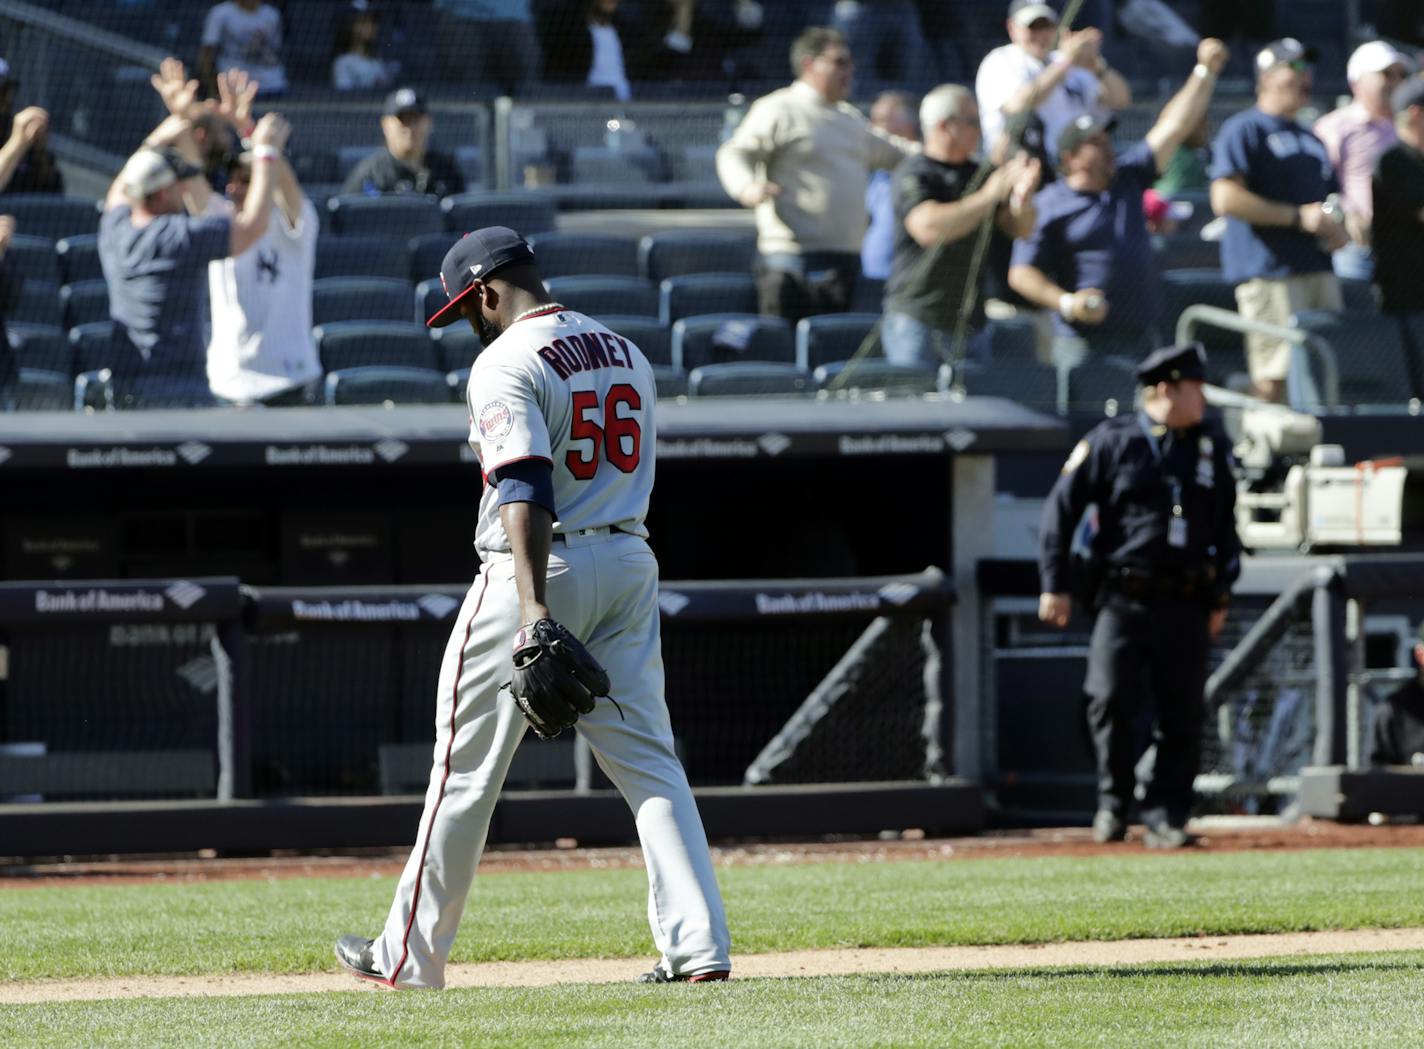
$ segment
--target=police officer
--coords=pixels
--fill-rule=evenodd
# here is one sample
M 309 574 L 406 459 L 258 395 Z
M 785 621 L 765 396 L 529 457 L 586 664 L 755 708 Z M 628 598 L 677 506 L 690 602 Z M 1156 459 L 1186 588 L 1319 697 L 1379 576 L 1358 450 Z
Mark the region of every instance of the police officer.
M 1096 504 L 1098 527 L 1092 550 L 1101 574 L 1087 598 L 1096 608 L 1085 686 L 1098 773 L 1098 808 L 1092 832 L 1096 842 L 1124 840 L 1126 811 L 1134 788 L 1134 725 L 1141 696 L 1149 690 L 1155 701 L 1155 764 L 1141 808 L 1148 848 L 1177 848 L 1191 843 L 1185 827 L 1199 762 L 1209 644 L 1223 627 L 1232 584 L 1239 573 L 1239 544 L 1234 521 L 1235 490 L 1227 439 L 1217 422 L 1204 420 L 1205 353 L 1198 342 L 1156 350 L 1136 370 L 1143 389 L 1142 409 L 1101 422 L 1073 449 L 1044 507 L 1041 529 L 1039 618 L 1062 628 L 1070 619 L 1070 542 L 1089 504 Z

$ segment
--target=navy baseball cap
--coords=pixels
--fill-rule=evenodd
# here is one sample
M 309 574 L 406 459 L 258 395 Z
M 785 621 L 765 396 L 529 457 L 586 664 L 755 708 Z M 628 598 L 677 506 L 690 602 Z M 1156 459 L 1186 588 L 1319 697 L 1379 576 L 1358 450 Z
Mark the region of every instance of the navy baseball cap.
M 1205 381 L 1207 377 L 1205 351 L 1202 343 L 1193 342 L 1161 348 L 1148 355 L 1137 367 L 1136 372 L 1140 385 L 1153 386 L 1160 382 L 1175 382 L 1183 380 L 1194 380 Z
M 1391 96 L 1391 104 L 1393 113 L 1399 115 L 1412 106 L 1424 106 L 1424 76 L 1414 76 L 1402 82 L 1396 87 Z
M 425 114 L 427 110 L 423 97 L 411 87 L 403 87 L 391 92 L 386 98 L 383 110 L 383 116 L 398 116 L 408 113 Z
M 1255 61 L 1258 76 L 1279 65 L 1286 64 L 1294 64 L 1312 65 L 1318 60 L 1318 53 L 1315 48 L 1304 44 L 1291 36 L 1269 42 L 1257 55 Z
M 447 326 L 459 318 L 458 303 L 468 295 L 477 280 L 484 281 L 501 268 L 516 263 L 533 263 L 535 258 L 532 248 L 518 233 L 508 227 L 492 226 L 467 233 L 448 251 L 441 265 L 440 280 L 450 301 L 426 322 L 431 328 Z
M 1059 155 L 1073 153 L 1089 139 L 1101 133 L 1110 133 L 1116 126 L 1116 117 L 1101 117 L 1090 114 L 1082 114 L 1073 120 L 1060 134 L 1058 144 Z

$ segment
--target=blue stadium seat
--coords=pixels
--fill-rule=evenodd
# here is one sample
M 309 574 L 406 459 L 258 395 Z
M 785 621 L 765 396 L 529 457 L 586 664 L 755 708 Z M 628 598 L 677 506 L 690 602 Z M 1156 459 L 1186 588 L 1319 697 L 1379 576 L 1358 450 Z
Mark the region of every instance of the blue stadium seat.
M 338 276 L 365 276 L 407 279 L 410 268 L 408 244 L 404 238 L 385 236 L 319 236 L 316 249 L 315 278 Z
M 753 231 L 737 232 L 722 230 L 688 229 L 684 230 L 669 230 L 647 235 L 639 242 L 639 268 L 643 276 L 656 283 L 668 278 L 694 273 L 722 273 L 737 272 L 752 273 L 756 257 L 755 236 Z
M 17 411 L 71 411 L 74 404 L 74 381 L 67 373 L 21 367 L 13 390 L 14 406 Z
M 93 199 L 46 194 L 15 194 L 4 197 L 4 213 L 15 216 L 17 233 L 56 241 L 73 235 L 97 233 L 100 214 L 96 203 Z
M 881 359 L 867 357 L 856 361 L 839 361 L 823 364 L 815 368 L 812 378 L 816 389 L 878 390 L 902 394 L 922 394 L 936 391 L 938 381 L 938 368 L 898 364 Z
M 1198 234 L 1177 232 L 1152 238 L 1154 253 L 1159 270 L 1163 272 L 1174 270 L 1215 268 L 1220 264 L 1220 245 L 1216 242 L 1202 240 Z
M 55 244 L 49 238 L 16 234 L 12 238 L 5 254 L 5 269 L 27 280 L 38 280 L 58 285 L 62 280 L 55 252 Z M 0 213 L 4 205 L 0 204 Z
M 655 366 L 671 366 L 670 330 L 657 319 L 652 317 L 627 315 L 600 315 L 594 318 L 608 329 L 636 344 L 644 355 Z
M 465 186 L 472 190 L 489 184 L 488 168 L 483 147 L 479 146 L 464 145 L 455 148 L 452 157 L 454 165 L 464 181 Z
M 449 300 L 439 279 L 434 278 L 420 281 L 414 288 L 414 322 L 424 325 L 427 320 L 447 304 Z
M 410 239 L 409 244 L 410 266 L 409 278 L 417 284 L 430 279 L 438 278 L 443 259 L 455 242 L 456 236 L 443 231 L 438 233 L 424 234 Z
M 322 150 L 310 152 L 299 150 L 289 152 L 288 159 L 301 185 L 305 188 L 320 184 L 338 183 L 342 180 L 337 157 L 332 153 Z
M 1109 401 L 1116 402 L 1116 411 L 1128 411 L 1132 409 L 1136 392 L 1135 362 L 1107 357 L 1086 360 L 1066 372 L 1066 409 L 1072 412 L 1104 413 Z
M 707 364 L 694 368 L 688 374 L 688 397 L 727 396 L 783 395 L 805 393 L 809 386 L 809 377 L 792 363 L 760 361 L 741 361 L 735 362 Z
M 64 330 L 57 326 L 21 324 L 7 324 L 7 333 L 11 350 L 19 367 L 72 375 L 74 371 L 74 351 Z
M 488 192 L 482 191 L 454 195 L 444 198 L 441 205 L 445 213 L 445 228 L 452 233 L 464 233 L 476 229 L 494 225 L 506 226 L 527 237 L 533 234 L 550 231 L 555 228 L 555 207 L 551 197 L 530 191 Z
M 1019 315 L 991 320 L 986 327 L 989 334 L 991 358 L 996 362 L 1011 361 L 1037 362 L 1038 331 L 1035 321 L 1027 316 Z
M 81 234 L 60 239 L 54 246 L 60 285 L 87 280 L 104 279 L 98 253 L 97 234 Z
M 803 370 L 812 371 L 823 364 L 847 360 L 855 356 L 868 335 L 881 319 L 879 314 L 865 313 L 820 314 L 802 319 L 796 326 L 796 362 Z M 866 352 L 868 356 L 884 356 L 877 340 L 875 346 Z
M 653 367 L 656 392 L 659 399 L 687 396 L 688 391 L 688 377 L 686 372 L 668 365 L 655 365 Z
M 590 315 L 599 314 L 614 314 L 643 315 L 654 317 L 658 315 L 658 291 L 644 278 L 609 276 L 566 276 L 547 279 L 545 285 L 550 295 L 557 301 L 570 309 Z
M 1014 361 L 1008 365 L 996 363 L 988 366 L 972 361 L 964 361 L 959 366 L 958 376 L 968 395 L 1005 398 L 1038 410 L 1052 412 L 1058 409 L 1058 379 L 1056 369 L 1051 365 L 1029 361 Z
M 461 367 L 447 372 L 446 379 L 450 394 L 450 399 L 456 403 L 465 403 L 467 399 L 467 391 L 471 367 Z
M 13 301 L 8 306 L 7 319 L 32 324 L 62 326 L 62 315 L 59 296 L 59 286 L 48 281 L 36 280 L 22 280 Z
M 126 354 L 130 352 L 127 347 L 117 347 L 115 337 L 116 325 L 109 320 L 86 324 L 69 329 L 68 338 L 74 353 L 74 369 L 76 373 L 92 372 L 108 368 L 122 368 L 128 361 L 119 358 L 120 353 Z
M 1185 309 L 1196 304 L 1210 305 L 1235 312 L 1237 308 L 1233 286 L 1225 281 L 1220 271 L 1215 269 L 1183 269 L 1163 273 L 1161 286 L 1162 298 L 1161 329 L 1165 337 L 1173 337 L 1178 319 Z M 1195 334 L 1207 350 L 1209 380 L 1220 385 L 1230 373 L 1244 370 L 1244 344 L 1241 334 L 1217 327 L 1199 326 Z
M 443 229 L 443 215 L 438 198 L 432 195 L 412 194 L 389 194 L 378 196 L 359 194 L 344 194 L 329 198 L 327 202 L 331 229 L 337 236 L 356 235 L 377 235 L 402 237 L 408 239 L 416 235 L 436 233 Z
M 403 321 L 409 319 L 413 290 L 409 281 L 393 278 L 355 277 L 329 277 L 314 281 L 312 289 L 312 322 L 314 326 L 349 320 L 380 320 Z
M 468 368 L 483 349 L 482 343 L 469 324 L 462 320 L 458 323 L 442 328 L 429 329 L 429 333 L 436 350 L 439 366 L 446 371 Z
M 438 369 L 434 344 L 424 329 L 411 323 L 391 321 L 344 321 L 316 327 L 313 334 L 324 370 L 328 372 L 349 368 L 368 366 L 382 366 Z
M 757 309 L 757 290 L 755 280 L 750 273 L 740 272 L 722 273 L 698 273 L 666 278 L 660 284 L 660 298 L 659 317 L 663 324 L 668 326 L 683 317 L 716 313 L 755 313 Z
M 1349 279 L 1340 279 L 1344 309 L 1349 312 L 1362 313 L 1379 312 L 1379 305 L 1372 282 L 1367 280 Z
M 535 253 L 538 269 L 543 278 L 578 275 L 638 276 L 637 244 L 632 238 L 572 231 L 550 231 L 532 235 L 527 238 Z
M 794 342 L 790 326 L 784 318 L 745 314 L 719 314 L 680 319 L 672 327 L 671 357 L 673 366 L 685 371 L 707 364 L 744 361 L 795 362 Z
M 62 323 L 65 328 L 72 328 L 85 324 L 103 321 L 110 318 L 108 288 L 106 282 L 101 279 L 82 281 L 60 287 L 58 293 Z
M 449 385 L 445 373 L 431 369 L 415 367 L 371 366 L 343 368 L 328 372 L 324 385 L 324 403 L 329 406 L 342 405 L 442 404 L 450 401 Z
M 1341 404 L 1376 409 L 1386 407 L 1403 410 L 1412 395 L 1412 388 L 1406 356 L 1397 321 L 1376 311 L 1347 311 L 1339 313 L 1331 311 L 1303 311 L 1294 315 L 1295 326 L 1323 337 L 1334 350 L 1339 372 Z
M 573 183 L 603 183 L 622 186 L 660 181 L 665 178 L 664 166 L 658 151 L 651 147 L 624 149 L 585 145 L 573 147 L 570 158 L 570 172 Z
M 857 278 L 851 296 L 850 311 L 855 312 L 880 313 L 883 309 L 885 281 L 860 274 Z

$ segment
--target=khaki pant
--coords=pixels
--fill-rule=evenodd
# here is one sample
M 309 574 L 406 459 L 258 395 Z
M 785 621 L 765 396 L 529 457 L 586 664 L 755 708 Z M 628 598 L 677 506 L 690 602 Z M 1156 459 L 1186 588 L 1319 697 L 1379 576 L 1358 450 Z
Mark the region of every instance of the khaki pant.
M 1342 310 L 1343 300 L 1338 279 L 1333 272 L 1320 272 L 1278 279 L 1256 278 L 1237 285 L 1235 291 L 1239 312 L 1244 319 L 1264 322 L 1290 328 L 1292 314 L 1306 310 Z M 1279 339 L 1254 333 L 1246 335 L 1245 342 L 1249 372 L 1253 381 L 1284 381 L 1289 373 L 1291 344 Z

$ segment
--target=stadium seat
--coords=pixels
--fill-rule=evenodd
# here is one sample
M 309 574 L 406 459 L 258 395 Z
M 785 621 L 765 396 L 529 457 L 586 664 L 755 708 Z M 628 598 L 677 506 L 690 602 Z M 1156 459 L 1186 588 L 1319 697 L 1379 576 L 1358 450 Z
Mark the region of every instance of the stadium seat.
M 525 237 L 538 233 L 550 231 L 555 228 L 555 205 L 548 196 L 532 191 L 490 192 L 482 191 L 449 196 L 440 203 L 445 214 L 445 227 L 449 232 L 462 233 L 493 225 L 502 225 L 513 229 Z
M 483 349 L 483 344 L 467 322 L 462 320 L 458 323 L 442 328 L 429 329 L 429 333 L 437 355 L 439 367 L 447 371 L 469 367 Z
M 104 279 L 97 249 L 98 234 L 81 234 L 60 239 L 54 246 L 59 284 L 70 284 L 85 280 Z
M 344 368 L 327 373 L 324 385 L 324 403 L 329 406 L 344 405 L 445 404 L 450 400 L 449 386 L 445 373 L 430 369 L 411 367 L 372 366 Z
M 1342 313 L 1330 311 L 1302 311 L 1294 316 L 1294 326 L 1321 336 L 1333 349 L 1339 371 L 1341 404 L 1370 409 L 1390 408 L 1403 410 L 1412 395 L 1412 386 L 1397 320 L 1375 311 L 1368 312 L 1347 310 Z
M 409 245 L 410 266 L 409 279 L 418 284 L 427 280 L 438 278 L 443 260 L 456 239 L 452 234 L 443 231 L 410 238 Z
M 1159 270 L 1163 272 L 1184 269 L 1206 269 L 1218 267 L 1220 261 L 1220 245 L 1216 242 L 1202 240 L 1198 234 L 1178 232 L 1152 238 L 1154 253 Z
M 1037 362 L 1038 329 L 1035 321 L 1029 316 L 1018 315 L 990 320 L 986 326 L 989 334 L 991 359 L 996 362 L 1012 361 Z
M 426 321 L 448 303 L 449 299 L 440 280 L 435 278 L 420 281 L 414 288 L 414 322 L 424 325 Z
M 366 159 L 371 154 L 382 148 L 381 143 L 368 143 L 364 144 L 343 144 L 338 146 L 336 152 L 338 175 L 338 181 L 344 183 L 356 166 Z
M 645 279 L 636 277 L 600 276 L 566 276 L 546 279 L 545 286 L 551 296 L 569 309 L 590 315 L 601 314 L 613 314 L 644 315 L 654 317 L 658 316 L 658 293 L 655 287 Z
M 19 411 L 68 411 L 74 408 L 74 380 L 66 373 L 22 367 L 13 388 L 14 407 Z
M 1341 279 L 1340 283 L 1345 312 L 1370 313 L 1379 311 L 1379 305 L 1371 280 Z
M 452 159 L 455 167 L 464 181 L 465 186 L 472 190 L 486 185 L 489 181 L 487 175 L 488 170 L 483 147 L 466 145 L 455 148 Z
M 79 325 L 107 320 L 111 316 L 107 283 L 101 279 L 82 281 L 58 288 L 58 300 L 60 305 L 62 325 L 68 329 Z
M 716 144 L 700 144 L 686 145 L 671 154 L 672 177 L 678 181 L 703 182 L 720 187 L 715 168 Z
M 312 322 L 314 326 L 349 320 L 380 320 L 403 321 L 409 319 L 413 290 L 410 282 L 402 279 L 363 277 L 329 277 L 314 281 L 312 289 Z
M 653 367 L 656 392 L 659 399 L 687 396 L 688 391 L 688 377 L 686 373 L 669 365 L 655 365 Z
M 636 345 L 653 366 L 670 366 L 670 330 L 654 317 L 623 315 L 602 315 L 594 318 L 610 330 L 628 339 Z
M 5 252 L 5 266 L 7 271 L 11 271 L 27 280 L 37 280 L 59 285 L 62 281 L 54 242 L 48 238 L 15 234 Z
M 812 377 L 816 390 L 840 389 L 866 391 L 877 390 L 899 394 L 922 394 L 937 390 L 938 368 L 898 364 L 875 358 L 864 358 L 857 361 L 839 361 L 823 364 L 815 368 Z
M 316 251 L 315 278 L 339 276 L 363 276 L 407 279 L 410 271 L 409 250 L 405 239 L 387 236 L 332 236 L 318 237 Z
M 756 257 L 755 236 L 752 231 L 738 232 L 723 230 L 688 229 L 663 231 L 643 237 L 639 244 L 639 268 L 642 275 L 657 284 L 668 278 L 695 273 L 752 273 Z
M 672 327 L 671 357 L 673 366 L 685 371 L 707 364 L 746 361 L 795 362 L 794 342 L 789 323 L 782 318 L 747 314 L 719 314 L 680 319 Z
M 437 196 L 418 194 L 389 194 L 378 196 L 359 194 L 342 194 L 327 200 L 331 231 L 338 236 L 357 235 L 378 235 L 408 237 L 439 232 L 443 229 L 443 216 Z
M 1104 413 L 1109 402 L 1115 402 L 1117 410 L 1132 410 L 1136 393 L 1135 362 L 1109 357 L 1098 359 L 1088 359 L 1066 371 L 1066 384 L 1060 384 L 1060 398 L 1066 393 L 1066 410 L 1076 412 Z
M 879 313 L 883 311 L 885 280 L 869 277 L 862 274 L 857 277 L 852 293 L 850 307 L 851 312 Z
M 535 253 L 538 269 L 543 278 L 578 275 L 638 276 L 637 244 L 632 238 L 570 231 L 550 231 L 532 235 L 527 238 Z
M 574 146 L 570 158 L 570 175 L 574 183 L 603 183 L 622 186 L 659 181 L 664 177 L 663 165 L 658 151 L 651 147 L 628 149 L 610 148 L 606 146 Z
M 48 281 L 19 279 L 19 287 L 8 307 L 6 315 L 7 319 L 23 323 L 62 326 L 62 315 L 59 296 L 59 286 Z
M 774 395 L 801 394 L 807 391 L 809 377 L 793 364 L 762 361 L 741 361 L 702 365 L 688 372 L 688 397 Z
M 812 371 L 823 364 L 848 360 L 856 355 L 866 338 L 880 321 L 880 315 L 867 313 L 822 314 L 805 318 L 797 324 L 795 332 L 796 362 L 803 370 Z M 877 340 L 875 345 L 866 352 L 868 356 L 879 357 L 884 356 Z
M 467 390 L 471 368 L 467 366 L 451 370 L 446 373 L 446 379 L 450 394 L 450 399 L 456 403 L 465 403 L 467 398 Z
M 1005 398 L 1038 410 L 1052 412 L 1058 409 L 1058 379 L 1056 369 L 1051 365 L 1027 361 L 1015 361 L 1008 366 L 998 364 L 986 365 L 973 361 L 965 361 L 960 363 L 958 374 L 968 395 Z
M 320 359 L 326 372 L 365 366 L 381 366 L 438 369 L 438 363 L 434 345 L 424 329 L 411 323 L 388 321 L 344 321 L 316 327 L 313 332 Z
M 97 233 L 100 215 L 96 202 L 92 199 L 48 194 L 6 194 L 3 213 L 14 215 L 16 222 L 16 232 L 29 237 L 41 237 L 53 242 L 69 236 Z
M 1236 312 L 1237 306 L 1233 288 L 1216 269 L 1184 269 L 1164 272 L 1161 281 L 1162 303 L 1161 322 L 1164 337 L 1172 338 L 1181 313 L 1191 305 L 1204 304 Z M 1194 334 L 1208 351 L 1209 377 L 1215 383 L 1223 382 L 1227 374 L 1244 368 L 1243 337 L 1238 333 L 1217 327 L 1204 325 L 1197 328 Z
M 662 323 L 669 326 L 678 319 L 690 316 L 718 313 L 755 313 L 757 309 L 757 292 L 755 280 L 750 273 L 740 272 L 722 273 L 698 273 L 666 278 L 660 284 L 660 300 L 659 315 Z
M 11 350 L 19 367 L 72 375 L 74 371 L 74 352 L 64 330 L 57 326 L 21 324 L 7 324 L 7 333 Z
M 121 368 L 126 362 L 117 358 L 119 350 L 115 345 L 116 324 L 110 320 L 79 325 L 68 330 L 68 338 L 74 354 L 74 370 L 78 373 L 92 372 L 117 366 Z M 122 352 L 129 352 L 125 346 Z

